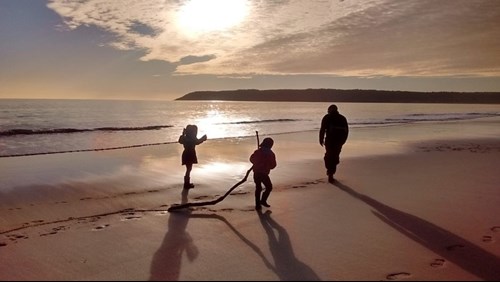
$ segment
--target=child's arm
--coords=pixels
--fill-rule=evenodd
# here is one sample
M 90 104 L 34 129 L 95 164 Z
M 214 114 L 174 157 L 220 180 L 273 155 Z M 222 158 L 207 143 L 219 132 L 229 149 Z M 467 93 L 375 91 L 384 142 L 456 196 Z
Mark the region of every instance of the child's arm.
M 207 135 L 206 134 L 204 135 L 199 139 L 198 140 L 197 145 L 201 144 L 202 143 L 207 140 Z
M 182 136 L 181 134 L 178 140 L 178 143 L 184 144 L 185 133 L 185 129 L 184 127 L 182 134 Z

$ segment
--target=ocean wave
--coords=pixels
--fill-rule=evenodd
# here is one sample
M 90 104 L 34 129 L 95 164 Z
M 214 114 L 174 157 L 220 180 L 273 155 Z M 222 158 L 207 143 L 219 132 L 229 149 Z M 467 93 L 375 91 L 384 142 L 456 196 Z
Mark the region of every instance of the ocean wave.
M 87 132 L 104 131 L 108 132 L 113 131 L 138 131 L 159 130 L 165 128 L 169 128 L 174 126 L 171 125 L 158 125 L 154 126 L 134 127 L 106 127 L 81 129 L 75 128 L 66 128 L 44 129 L 13 129 L 2 131 L 0 131 L 0 136 L 5 136 L 28 135 L 51 134 L 61 134 L 78 133 Z
M 387 118 L 386 120 L 390 122 L 396 122 L 400 123 L 411 122 L 415 122 L 438 121 L 454 121 L 475 119 L 482 118 L 487 118 L 500 116 L 500 113 L 480 113 L 473 112 L 469 113 L 437 113 L 429 114 L 423 113 L 409 114 L 401 117 L 395 118 Z
M 156 146 L 160 145 L 173 144 L 178 142 L 161 142 L 159 143 L 152 143 L 132 145 L 127 146 L 111 147 L 104 148 L 82 149 L 68 150 L 54 151 L 40 152 L 28 153 L 10 154 L 4 155 L 0 155 L 0 158 L 20 157 L 29 156 L 46 155 L 59 154 L 68 153 L 89 152 L 93 152 L 113 150 L 124 149 L 144 147 L 151 146 Z
M 264 123 L 283 122 L 290 122 L 301 121 L 301 119 L 270 119 L 266 120 L 256 120 L 242 121 L 232 122 L 216 123 L 220 125 L 223 124 L 253 124 Z

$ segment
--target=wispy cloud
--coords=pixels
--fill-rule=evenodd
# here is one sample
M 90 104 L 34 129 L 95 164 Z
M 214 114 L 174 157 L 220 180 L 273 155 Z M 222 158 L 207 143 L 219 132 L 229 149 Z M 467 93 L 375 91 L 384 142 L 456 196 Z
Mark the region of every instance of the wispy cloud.
M 212 74 L 225 76 L 244 77 L 255 74 L 319 74 L 347 76 L 500 76 L 500 2 L 487 0 L 415 0 L 317 0 L 241 1 L 248 9 L 241 21 L 219 29 L 188 30 L 179 24 L 179 15 L 191 0 L 123 0 L 119 1 L 103 0 L 72 1 L 64 0 L 53 0 L 47 5 L 62 17 L 69 28 L 74 29 L 80 26 L 96 26 L 116 36 L 108 44 L 118 49 L 128 50 L 135 49 L 142 50 L 145 54 L 140 60 L 162 60 L 177 64 L 176 74 Z M 210 0 L 214 7 L 206 8 L 206 13 L 218 13 L 222 19 L 228 7 L 223 0 Z M 203 20 L 201 15 L 193 15 L 192 21 Z M 197 22 L 207 28 L 210 23 Z

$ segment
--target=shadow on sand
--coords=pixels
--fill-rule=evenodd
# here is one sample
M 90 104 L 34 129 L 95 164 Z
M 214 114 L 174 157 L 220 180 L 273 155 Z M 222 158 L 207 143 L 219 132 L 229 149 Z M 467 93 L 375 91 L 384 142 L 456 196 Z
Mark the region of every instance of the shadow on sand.
M 406 236 L 432 251 L 443 258 L 455 264 L 470 273 L 475 275 L 479 278 L 490 281 L 498 281 L 500 278 L 500 259 L 496 256 L 486 251 L 467 240 L 452 233 L 432 223 L 418 217 L 387 206 L 365 195 L 358 193 L 348 186 L 337 181 L 335 185 L 352 196 L 364 202 L 373 208 L 373 213 L 383 221 Z
M 185 251 L 189 260 L 192 261 L 196 259 L 199 253 L 190 235 L 186 230 L 187 225 L 190 217 L 190 212 L 189 210 L 182 213 L 171 214 L 168 221 L 168 230 L 165 236 L 162 244 L 159 249 L 155 254 L 152 260 L 150 281 L 178 281 L 181 267 L 182 256 Z M 182 197 L 182 203 L 187 203 L 188 190 L 183 188 Z
M 255 252 L 263 261 L 267 268 L 271 270 L 283 281 L 320 281 L 319 277 L 312 271 L 312 269 L 297 259 L 294 254 L 289 237 L 285 229 L 275 222 L 270 216 L 269 212 L 263 214 L 259 211 L 259 218 L 269 238 L 269 245 L 274 261 L 275 266 L 269 261 L 260 249 L 237 230 L 227 219 L 220 215 L 216 214 L 193 214 L 191 210 L 182 210 L 182 211 L 171 213 L 168 222 L 168 230 L 159 249 L 156 252 L 152 260 L 150 281 L 178 281 L 181 270 L 181 264 L 184 251 L 189 261 L 195 260 L 198 256 L 199 252 L 187 230 L 188 221 L 193 218 L 214 219 L 224 222 L 235 234 L 239 238 Z M 187 203 L 187 198 L 188 190 L 184 190 L 182 194 L 182 203 Z M 274 234 L 273 228 L 277 231 L 277 235 Z
M 321 280 L 315 272 L 309 266 L 297 259 L 294 253 L 289 236 L 286 230 L 273 219 L 270 216 L 271 212 L 266 210 L 265 214 L 258 210 L 259 217 L 262 225 L 268 236 L 270 250 L 275 263 L 275 273 L 277 274 L 281 281 L 319 281 Z
M 244 242 L 261 257 L 267 267 L 275 272 L 275 268 L 267 259 L 259 248 L 244 236 L 222 216 L 215 214 L 192 214 L 191 210 L 184 209 L 170 214 L 168 225 L 168 230 L 165 236 L 162 244 L 154 256 L 152 260 L 150 281 L 177 281 L 179 277 L 183 252 L 185 251 L 189 260 L 192 261 L 198 256 L 198 250 L 186 229 L 188 221 L 192 218 L 213 219 L 219 220 L 223 222 Z M 183 190 L 182 197 L 182 204 L 187 203 L 187 198 L 188 190 Z

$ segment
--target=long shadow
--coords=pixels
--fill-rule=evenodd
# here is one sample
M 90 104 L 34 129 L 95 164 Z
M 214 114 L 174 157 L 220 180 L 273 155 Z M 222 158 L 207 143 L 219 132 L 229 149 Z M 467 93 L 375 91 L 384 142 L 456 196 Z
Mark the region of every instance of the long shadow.
M 264 213 L 258 211 L 259 216 L 261 223 L 269 238 L 269 245 L 275 264 L 275 270 L 281 281 L 322 281 L 315 272 L 309 266 L 297 259 L 294 253 L 289 236 L 286 230 L 274 220 L 270 216 L 271 211 L 267 211 Z M 277 235 L 275 232 L 276 229 Z
M 243 235 L 233 226 L 231 224 L 226 218 L 220 215 L 216 214 L 192 214 L 191 217 L 194 218 L 203 218 L 216 219 L 221 221 L 225 223 L 236 235 L 239 238 L 246 244 L 254 251 L 260 256 L 267 268 L 275 272 L 276 274 L 276 268 L 272 265 L 259 248 Z
M 150 281 L 178 281 L 181 267 L 182 256 L 185 251 L 189 260 L 192 261 L 196 259 L 198 255 L 198 250 L 186 229 L 190 216 L 191 211 L 188 210 L 181 213 L 171 213 L 168 222 L 168 230 L 160 247 L 153 257 L 151 268 L 151 272 Z M 182 203 L 187 203 L 188 190 L 183 188 L 182 197 Z
M 168 222 L 168 230 L 163 240 L 162 244 L 155 254 L 152 260 L 150 281 L 178 281 L 181 268 L 181 264 L 183 252 L 185 251 L 189 260 L 192 261 L 197 257 L 199 252 L 192 239 L 186 229 L 188 221 L 192 218 L 211 219 L 216 219 L 225 223 L 236 235 L 239 238 L 261 257 L 266 267 L 277 273 L 275 268 L 264 255 L 260 249 L 243 235 L 224 217 L 216 214 L 194 214 L 189 210 L 181 210 L 183 211 L 171 213 Z M 187 203 L 187 189 L 185 193 L 183 190 L 183 198 L 182 203 Z
M 335 185 L 352 196 L 364 202 L 374 208 L 373 213 L 384 222 L 408 237 L 434 252 L 440 256 L 482 279 L 490 281 L 498 281 L 500 278 L 500 259 L 496 256 L 482 249 L 471 242 L 432 223 L 418 217 L 387 206 L 365 195 L 358 193 L 348 186 L 337 181 Z

